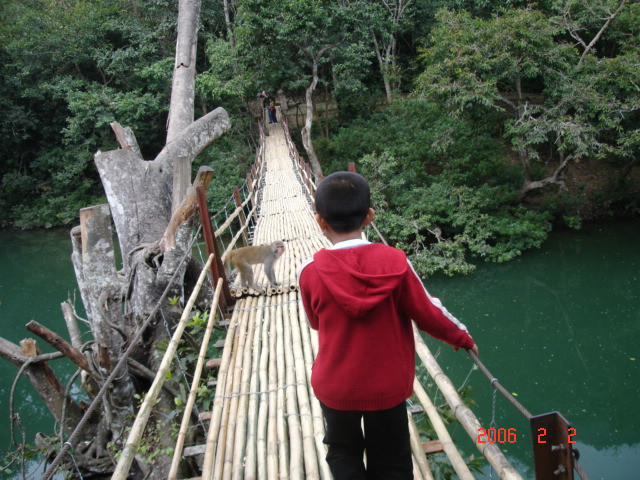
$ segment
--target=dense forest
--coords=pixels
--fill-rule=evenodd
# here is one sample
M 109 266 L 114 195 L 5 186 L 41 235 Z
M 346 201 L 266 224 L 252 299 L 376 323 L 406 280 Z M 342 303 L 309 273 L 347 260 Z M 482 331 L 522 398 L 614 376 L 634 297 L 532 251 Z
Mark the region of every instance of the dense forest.
M 284 109 L 294 113 L 313 102 L 315 115 L 310 125 L 297 124 L 294 134 L 317 175 L 343 169 L 351 161 L 372 183 L 378 226 L 392 243 L 408 251 L 420 272 L 469 272 L 477 260 L 506 261 L 543 242 L 553 225 L 579 228 L 583 221 L 604 217 L 637 215 L 640 211 L 640 3 L 628 0 L 338 0 L 224 0 L 203 2 L 200 21 L 196 86 L 196 118 L 222 105 L 231 117 L 232 129 L 204 151 L 192 166 L 209 165 L 216 171 L 208 193 L 212 211 L 229 197 L 232 185 L 241 183 L 253 158 L 257 140 L 256 95 L 264 89 L 289 100 Z M 174 58 L 177 2 L 166 0 L 2 0 L 0 27 L 0 153 L 0 227 L 32 228 L 76 225 L 79 208 L 104 202 L 104 194 L 93 159 L 96 152 L 118 147 L 109 123 L 116 121 L 135 130 L 144 158 L 154 158 L 164 145 Z

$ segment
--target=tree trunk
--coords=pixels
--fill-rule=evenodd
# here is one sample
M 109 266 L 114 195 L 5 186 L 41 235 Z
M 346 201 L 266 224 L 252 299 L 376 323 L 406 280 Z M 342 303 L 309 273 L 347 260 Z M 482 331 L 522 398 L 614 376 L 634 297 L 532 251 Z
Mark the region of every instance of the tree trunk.
M 97 359 L 98 376 L 107 377 L 120 358 L 120 354 L 135 328 L 132 318 L 123 315 L 122 310 L 123 286 L 116 271 L 110 216 L 108 205 L 94 206 L 80 210 L 80 232 L 72 236 L 73 246 L 72 260 L 82 298 L 90 321 L 91 332 L 95 340 L 94 354 Z M 133 412 L 131 398 L 135 392 L 132 379 L 126 370 L 113 384 L 110 394 L 110 402 L 104 402 L 114 439 L 120 438 Z
M 187 127 L 193 123 L 194 115 L 197 34 L 200 12 L 200 0 L 180 0 L 179 4 L 176 51 L 168 123 L 167 144 L 173 142 Z M 172 193 L 172 213 L 181 202 L 190 184 L 191 176 L 190 170 L 192 158 L 176 156 L 164 168 L 170 178 L 173 178 Z
M 393 99 L 391 85 L 389 77 L 389 69 L 388 65 L 389 61 L 388 55 L 389 56 L 390 47 L 385 49 L 385 57 L 383 57 L 380 51 L 381 49 L 376 38 L 375 34 L 372 34 L 375 50 L 386 94 L 387 102 L 389 104 L 391 104 Z
M 200 0 L 179 0 L 176 53 L 168 124 L 167 143 L 169 143 L 194 121 L 194 104 L 197 34 L 200 11 Z
M 230 17 L 228 0 L 223 0 L 223 8 L 228 38 L 228 40 L 232 49 L 235 49 L 235 38 Z
M 312 96 L 318 82 L 318 65 L 317 58 L 314 57 L 312 61 L 312 83 L 307 87 L 305 95 L 306 103 L 306 110 L 305 123 L 301 133 L 303 145 L 307 154 L 313 172 L 317 179 L 321 179 L 323 175 L 322 169 L 318 158 L 314 148 L 311 133 L 313 121 L 314 109 L 313 100 Z
M 306 102 L 306 109 L 305 124 L 301 131 L 303 145 L 308 156 L 312 170 L 318 180 L 323 179 L 323 174 L 321 166 L 313 145 L 311 132 L 312 128 L 314 109 L 312 96 L 318 82 L 318 64 L 323 55 L 329 50 L 338 46 L 342 42 L 337 42 L 332 44 L 326 45 L 319 50 L 316 55 L 304 46 L 299 46 L 302 51 L 309 57 L 309 62 L 312 69 L 312 82 L 306 90 L 305 96 Z

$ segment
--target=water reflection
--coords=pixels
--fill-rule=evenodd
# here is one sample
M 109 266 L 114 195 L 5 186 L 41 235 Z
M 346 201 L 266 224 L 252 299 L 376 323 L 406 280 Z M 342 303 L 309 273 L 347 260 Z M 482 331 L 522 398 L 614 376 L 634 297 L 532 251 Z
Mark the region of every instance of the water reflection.
M 540 251 L 528 253 L 519 260 L 502 265 L 482 265 L 474 275 L 462 278 L 432 278 L 426 282 L 431 293 L 442 298 L 445 305 L 468 326 L 479 346 L 481 359 L 506 388 L 535 415 L 557 410 L 563 414 L 577 430 L 578 447 L 582 453 L 581 464 L 594 479 L 603 470 L 603 478 L 625 480 L 636 478 L 639 467 L 640 392 L 640 309 L 638 278 L 640 271 L 640 223 L 626 222 L 603 228 L 594 228 L 581 232 L 566 232 L 555 234 Z M 508 449 L 513 459 L 531 466 L 529 429 L 519 412 L 502 398 L 497 401 L 498 427 L 518 429 L 522 439 Z M 481 422 L 488 425 L 491 420 L 492 394 L 490 384 L 480 372 L 474 372 L 470 380 L 479 409 Z M 444 348 L 440 358 L 443 366 L 456 385 L 463 381 L 469 369 L 469 360 Z

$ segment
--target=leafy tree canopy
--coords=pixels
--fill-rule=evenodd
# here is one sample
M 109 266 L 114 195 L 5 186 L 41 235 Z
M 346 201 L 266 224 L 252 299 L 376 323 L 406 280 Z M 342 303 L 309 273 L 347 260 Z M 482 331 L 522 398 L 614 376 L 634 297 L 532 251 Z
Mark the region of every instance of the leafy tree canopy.
M 640 4 L 627 0 L 419 0 L 365 1 L 239 0 L 202 5 L 196 85 L 196 117 L 222 105 L 232 115 L 232 130 L 204 151 L 193 165 L 210 164 L 216 172 L 209 194 L 215 211 L 229 195 L 231 185 L 240 184 L 255 152 L 256 133 L 251 104 L 262 89 L 300 99 L 312 81 L 314 55 L 318 72 L 318 90 L 330 100 L 320 128 L 316 119 L 312 131 L 325 174 L 354 161 L 374 184 L 380 225 L 395 244 L 406 248 L 424 271 L 468 271 L 477 257 L 503 261 L 541 242 L 554 219 L 579 226 L 587 195 L 566 184 L 566 174 L 581 160 L 607 165 L 608 187 L 597 200 L 602 211 L 640 212 L 636 181 L 640 143 Z M 0 120 L 0 226 L 29 227 L 75 224 L 78 208 L 105 201 L 93 161 L 94 152 L 118 147 L 108 124 L 115 121 L 133 128 L 146 159 L 152 159 L 164 145 L 175 45 L 177 6 L 171 0 L 36 0 L 29 2 L 3 0 L 0 22 L 0 105 L 5 113 Z

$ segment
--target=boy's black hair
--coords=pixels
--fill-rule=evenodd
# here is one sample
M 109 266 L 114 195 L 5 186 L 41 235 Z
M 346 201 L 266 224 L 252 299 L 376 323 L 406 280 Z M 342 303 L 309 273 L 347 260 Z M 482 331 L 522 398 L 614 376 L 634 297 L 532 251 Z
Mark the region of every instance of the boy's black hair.
M 361 175 L 352 172 L 340 171 L 329 175 L 320 182 L 316 191 L 315 204 L 317 213 L 326 220 L 330 227 L 337 233 L 344 233 L 354 231 L 361 227 L 370 207 L 370 189 L 368 183 Z

